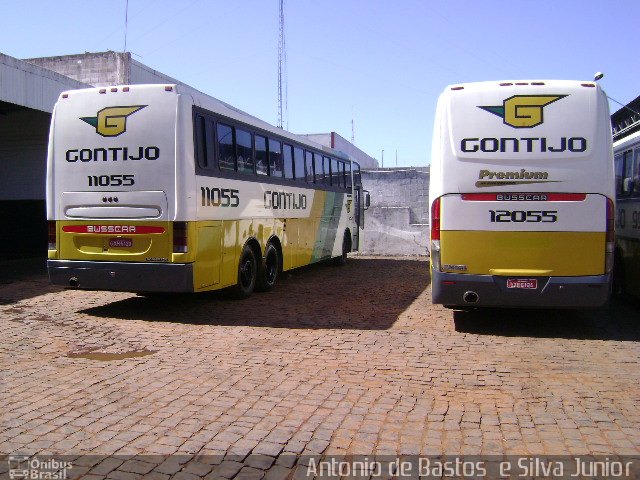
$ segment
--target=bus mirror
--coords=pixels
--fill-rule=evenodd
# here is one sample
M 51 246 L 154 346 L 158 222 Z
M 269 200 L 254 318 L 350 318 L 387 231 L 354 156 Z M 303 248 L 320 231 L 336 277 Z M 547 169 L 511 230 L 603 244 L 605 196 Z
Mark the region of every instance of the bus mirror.
M 371 203 L 370 193 L 369 192 L 365 190 L 364 193 L 365 194 L 364 201 L 364 206 L 365 210 L 369 208 Z

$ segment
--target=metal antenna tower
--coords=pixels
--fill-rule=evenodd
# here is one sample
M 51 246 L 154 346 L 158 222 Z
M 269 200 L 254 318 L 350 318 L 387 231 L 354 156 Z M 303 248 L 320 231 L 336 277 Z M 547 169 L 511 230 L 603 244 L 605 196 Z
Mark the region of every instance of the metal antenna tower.
M 352 110 L 351 129 L 351 142 L 354 146 L 355 144 L 355 136 L 354 121 L 354 117 L 353 108 L 352 106 Z
M 126 0 L 125 15 L 125 23 L 124 42 L 124 48 L 123 52 L 126 52 L 127 48 L 127 41 L 128 21 L 128 8 L 129 0 Z
M 278 127 L 283 129 L 283 119 L 286 119 L 288 129 L 288 89 L 286 65 L 286 46 L 284 24 L 284 0 L 279 0 L 279 31 L 278 54 Z M 284 86 L 284 98 L 283 95 L 283 84 Z M 283 106 L 284 108 L 284 116 L 283 113 Z

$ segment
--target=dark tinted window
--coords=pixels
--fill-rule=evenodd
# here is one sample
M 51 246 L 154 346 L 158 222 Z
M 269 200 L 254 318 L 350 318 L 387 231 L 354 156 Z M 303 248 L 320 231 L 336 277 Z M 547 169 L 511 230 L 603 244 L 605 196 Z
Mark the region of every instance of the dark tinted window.
M 332 159 L 331 158 L 332 185 L 335 186 L 339 187 L 343 187 L 343 183 L 341 180 L 340 162 L 338 160 Z
M 293 146 L 286 144 L 284 144 L 283 149 L 284 173 L 284 177 L 288 179 L 294 179 L 293 162 Z
M 354 162 L 353 165 L 353 171 L 352 173 L 355 186 L 356 185 L 361 185 L 360 167 L 359 164 Z
M 260 135 L 255 135 L 256 157 L 256 170 L 259 175 L 268 175 L 267 141 L 266 138 Z
M 304 157 L 304 153 L 303 149 L 298 147 L 294 147 L 294 165 L 295 171 L 294 171 L 296 179 L 304 181 L 305 179 L 305 170 Z
M 352 180 L 351 177 L 351 164 L 352 163 L 348 162 L 345 165 L 345 176 L 347 187 L 347 188 L 351 189 Z
M 325 179 L 323 165 L 322 158 L 321 154 L 314 153 L 314 169 L 316 182 L 321 184 L 325 183 Z
M 624 168 L 623 157 L 622 153 L 615 156 L 614 162 L 615 168 L 616 190 L 616 195 L 619 196 L 622 191 L 622 184 Z
M 329 157 L 323 157 L 324 171 L 325 175 L 325 179 L 324 183 L 328 185 L 331 184 L 331 162 Z
M 305 157 L 306 175 L 306 179 L 308 183 L 314 183 L 315 181 L 314 177 L 313 160 L 313 153 L 309 151 L 305 151 Z
M 217 153 L 218 163 L 221 170 L 235 170 L 235 155 L 233 143 L 233 129 L 229 126 L 218 122 L 217 127 Z
M 247 131 L 236 127 L 236 136 L 237 170 L 239 173 L 254 174 L 254 169 L 253 149 L 252 140 L 252 134 Z
M 195 115 L 195 131 L 196 135 L 195 139 L 196 147 L 196 154 L 198 165 L 202 168 L 206 168 L 207 164 L 206 139 L 206 123 L 205 118 L 201 115 Z
M 282 146 L 281 142 L 271 138 L 268 139 L 269 161 L 269 172 L 270 176 L 275 177 L 282 178 L 283 174 L 282 153 Z
M 633 178 L 633 190 L 636 195 L 640 192 L 640 148 L 636 148 L 634 154 Z

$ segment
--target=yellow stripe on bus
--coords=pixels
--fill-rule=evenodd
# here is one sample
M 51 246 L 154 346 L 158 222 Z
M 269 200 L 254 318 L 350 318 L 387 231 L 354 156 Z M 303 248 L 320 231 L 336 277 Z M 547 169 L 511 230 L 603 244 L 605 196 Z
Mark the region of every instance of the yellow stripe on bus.
M 605 265 L 605 232 L 507 232 L 485 231 L 441 231 L 441 262 L 444 271 L 459 273 L 488 275 L 500 272 L 509 275 L 508 271 L 515 276 L 536 276 L 536 272 L 546 272 L 542 276 L 566 276 L 603 275 Z M 446 269 L 447 264 L 457 268 Z M 466 266 L 466 270 L 461 271 L 460 266 Z

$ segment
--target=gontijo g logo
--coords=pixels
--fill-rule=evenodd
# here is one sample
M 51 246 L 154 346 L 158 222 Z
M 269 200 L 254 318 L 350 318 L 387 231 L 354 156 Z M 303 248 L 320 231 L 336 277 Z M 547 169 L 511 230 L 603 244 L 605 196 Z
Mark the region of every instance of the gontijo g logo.
M 107 107 L 99 111 L 96 117 L 81 117 L 80 119 L 96 128 L 97 133 L 105 137 L 114 137 L 126 132 L 126 121 L 129 116 L 146 107 L 148 105 L 138 105 L 136 106 L 125 106 Z
M 514 128 L 531 128 L 543 123 L 543 108 L 548 105 L 561 99 L 568 95 L 515 95 L 504 100 L 502 106 L 481 106 L 477 107 L 503 118 L 504 123 Z

